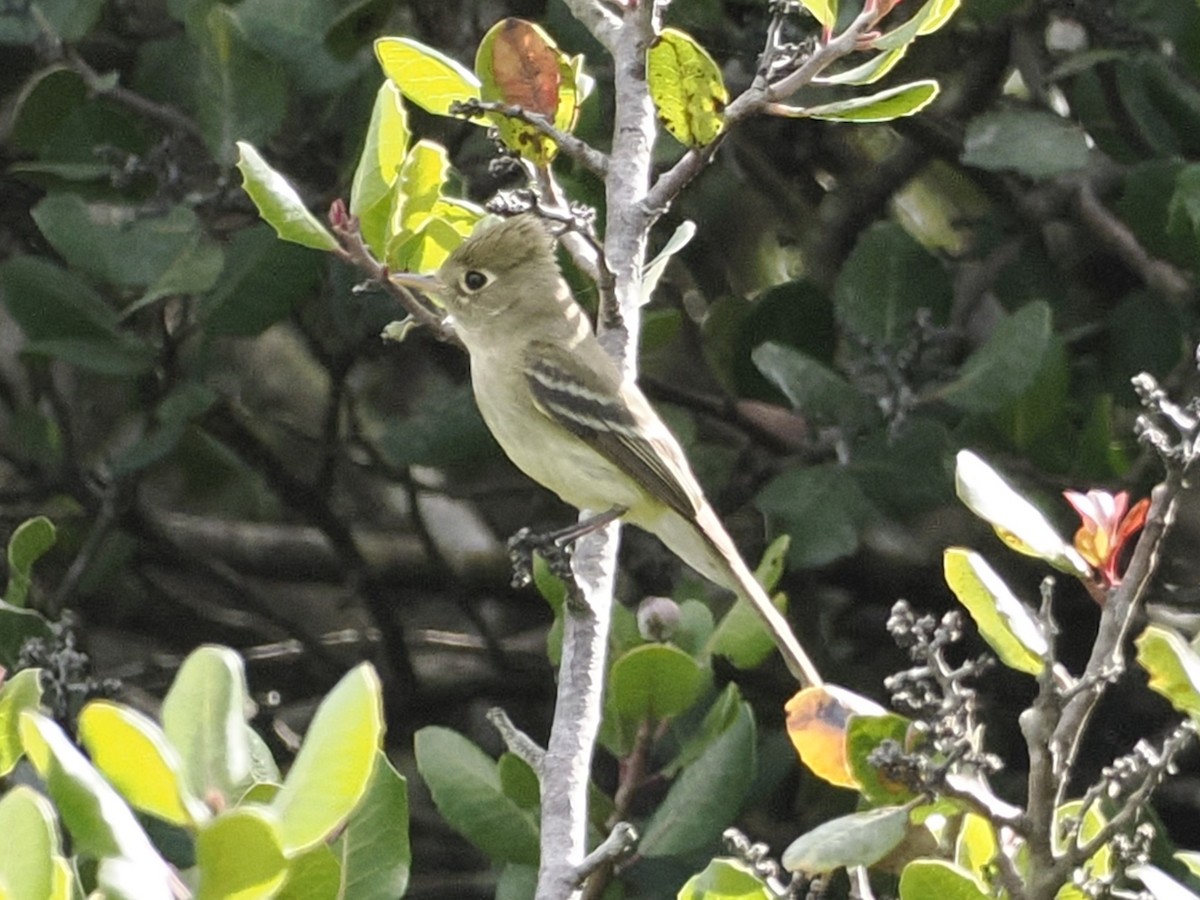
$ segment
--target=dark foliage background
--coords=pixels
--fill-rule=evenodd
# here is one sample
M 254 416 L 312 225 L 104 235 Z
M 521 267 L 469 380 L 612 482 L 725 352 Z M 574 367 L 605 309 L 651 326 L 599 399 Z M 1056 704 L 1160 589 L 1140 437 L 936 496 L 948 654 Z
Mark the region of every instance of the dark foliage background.
M 240 190 L 233 140 L 253 141 L 318 212 L 346 193 L 380 75 L 369 45 L 380 34 L 407 34 L 469 62 L 482 32 L 504 14 L 536 19 L 599 80 L 577 132 L 603 146 L 607 140 L 606 59 L 557 2 L 342 2 L 338 0 L 6 0 L 0 7 L 0 532 L 43 512 L 61 528 L 57 549 L 37 570 L 39 607 L 71 624 L 98 678 L 120 678 L 122 695 L 151 707 L 185 652 L 203 641 L 227 642 L 248 656 L 264 729 L 281 742 L 353 660 L 372 658 L 385 678 L 393 748 L 403 756 L 416 727 L 446 723 L 496 747 L 482 712 L 498 703 L 536 737 L 546 730 L 554 680 L 543 647 L 549 612 L 533 592 L 509 590 L 503 539 L 520 526 L 558 524 L 570 514 L 503 460 L 473 409 L 460 354 L 421 336 L 385 346 L 378 333 L 399 312 L 332 257 L 277 241 Z M 903 663 L 883 630 L 889 607 L 901 595 L 930 610 L 948 607 L 939 554 L 951 542 L 996 550 L 995 538 L 953 501 L 952 451 L 970 445 L 999 463 L 1072 530 L 1059 490 L 1104 485 L 1144 493 L 1157 473 L 1133 440 L 1131 375 L 1146 369 L 1186 396 L 1197 334 L 1195 276 L 1200 257 L 1200 8 L 1191 0 L 1032 3 L 968 0 L 948 28 L 915 44 L 899 73 L 940 79 L 944 94 L 928 112 L 884 127 L 763 119 L 737 131 L 653 238 L 661 244 L 684 217 L 700 226 L 647 311 L 642 381 L 688 445 L 698 473 L 752 559 L 774 535 L 790 533 L 792 619 L 830 679 L 880 698 L 882 677 Z M 787 678 L 775 665 L 737 677 L 776 734 L 763 753 L 763 801 L 747 818 L 754 833 L 783 842 L 852 801 L 802 778 L 778 728 Z M 735 92 L 752 75 L 769 13 L 763 2 L 676 0 L 667 17 L 711 49 Z M 488 881 L 427 807 L 415 808 L 413 897 L 489 895 Z M 483 201 L 500 185 L 487 166 L 496 151 L 482 130 L 413 113 L 413 129 L 450 147 L 466 195 Z M 696 593 L 648 537 L 626 532 L 623 598 L 632 604 L 648 592 Z M 1157 704 L 1118 698 L 1119 713 L 1097 726 L 1098 764 L 1168 718 Z M 1195 522 L 1183 516 L 1156 600 L 1185 607 L 1195 599 Z M 997 750 L 1019 750 L 1014 718 L 1033 688 L 1011 672 L 986 685 Z M 1057 613 L 1083 654 L 1095 609 L 1084 593 L 1062 590 Z M 563 161 L 562 178 L 578 201 L 600 204 L 598 186 Z M 995 554 L 1031 597 L 1041 570 Z M 1184 778 L 1162 802 L 1168 814 L 1192 782 Z M 665 136 L 656 150 L 664 164 L 682 151 Z

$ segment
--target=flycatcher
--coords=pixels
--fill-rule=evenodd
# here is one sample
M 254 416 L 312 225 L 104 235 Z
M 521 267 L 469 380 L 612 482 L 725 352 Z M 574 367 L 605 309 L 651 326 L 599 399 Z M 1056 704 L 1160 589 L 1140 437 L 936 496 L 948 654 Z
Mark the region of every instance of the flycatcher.
M 822 678 L 786 622 L 752 574 L 706 498 L 678 442 L 634 383 L 624 377 L 595 337 L 588 317 L 575 301 L 559 269 L 551 236 L 537 218 L 527 213 L 475 231 L 449 257 L 435 276 L 393 273 L 393 281 L 440 297 L 469 355 L 474 395 L 484 420 L 507 455 L 526 474 L 578 509 L 595 513 L 620 512 L 623 519 L 658 536 L 668 548 L 699 573 L 750 603 L 776 642 L 792 674 L 804 685 L 821 685 Z

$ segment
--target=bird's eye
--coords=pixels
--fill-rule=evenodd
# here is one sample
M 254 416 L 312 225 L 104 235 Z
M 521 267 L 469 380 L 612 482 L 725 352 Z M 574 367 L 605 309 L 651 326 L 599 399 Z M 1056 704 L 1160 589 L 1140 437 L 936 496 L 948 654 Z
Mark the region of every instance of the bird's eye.
M 484 272 L 477 270 L 468 270 L 463 276 L 463 285 L 470 291 L 477 291 L 483 288 L 489 281 L 489 276 Z

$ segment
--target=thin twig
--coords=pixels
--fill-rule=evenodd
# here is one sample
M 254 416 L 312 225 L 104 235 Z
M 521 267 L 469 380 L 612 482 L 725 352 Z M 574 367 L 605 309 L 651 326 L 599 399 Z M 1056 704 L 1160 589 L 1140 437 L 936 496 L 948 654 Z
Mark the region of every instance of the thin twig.
M 607 174 L 609 163 L 608 157 L 585 141 L 556 127 L 546 116 L 527 110 L 520 106 L 494 101 L 472 99 L 454 103 L 449 110 L 451 114 L 474 119 L 493 113 L 528 124 L 555 142 L 561 151 L 597 175 L 603 177 Z

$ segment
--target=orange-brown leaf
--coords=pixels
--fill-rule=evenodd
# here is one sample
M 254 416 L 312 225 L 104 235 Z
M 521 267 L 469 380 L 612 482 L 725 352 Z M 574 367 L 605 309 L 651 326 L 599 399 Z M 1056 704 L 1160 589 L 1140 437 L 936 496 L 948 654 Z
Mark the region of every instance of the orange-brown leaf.
M 492 75 L 496 86 L 505 103 L 522 107 L 527 112 L 538 113 L 553 121 L 558 105 L 561 76 L 558 55 L 545 41 L 537 29 L 531 23 L 515 18 L 507 18 L 496 35 L 492 51 Z

